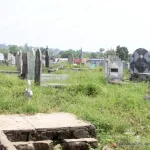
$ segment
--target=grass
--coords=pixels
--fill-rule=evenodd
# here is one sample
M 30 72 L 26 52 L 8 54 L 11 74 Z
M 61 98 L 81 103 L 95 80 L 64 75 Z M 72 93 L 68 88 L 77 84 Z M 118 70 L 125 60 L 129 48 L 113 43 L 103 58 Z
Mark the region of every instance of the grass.
M 60 112 L 60 111 L 72 113 L 85 120 L 89 121 L 96 126 L 97 130 L 97 138 L 99 141 L 101 147 L 107 144 L 112 145 L 112 143 L 118 143 L 119 146 L 115 149 L 120 150 L 124 149 L 131 150 L 129 149 L 136 150 L 138 149 L 143 150 L 150 150 L 150 110 L 150 101 L 144 101 L 143 99 L 145 92 L 148 88 L 148 83 L 141 82 L 141 83 L 126 82 L 126 84 L 120 85 L 113 85 L 108 83 L 104 78 L 103 72 L 99 72 L 99 70 L 95 70 L 91 71 L 84 71 L 68 72 L 69 78 L 66 82 L 72 85 L 63 89 L 58 89 L 43 87 L 39 87 L 32 84 L 32 90 L 34 94 L 29 104 L 24 96 L 24 92 L 26 88 L 26 80 L 20 80 L 18 77 L 14 76 L 0 74 L 0 113 L 3 114 L 24 113 L 26 114 L 43 113 Z M 140 136 L 141 141 L 142 145 L 133 144 L 138 141 L 137 136 Z M 61 70 L 60 73 L 64 73 Z

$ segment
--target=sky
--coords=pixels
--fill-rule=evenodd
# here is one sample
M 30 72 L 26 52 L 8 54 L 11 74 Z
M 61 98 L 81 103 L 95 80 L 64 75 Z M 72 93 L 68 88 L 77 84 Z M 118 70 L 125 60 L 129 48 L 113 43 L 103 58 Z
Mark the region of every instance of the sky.
M 45 47 L 48 45 L 49 48 L 58 48 L 62 50 L 66 50 L 71 49 L 78 50 L 82 47 L 83 51 L 92 51 L 94 52 L 99 51 L 100 48 L 108 49 L 113 48 L 115 49 L 117 45 L 126 46 L 131 53 L 138 48 L 144 48 L 150 51 L 150 0 L 0 0 L 0 43 L 11 44 L 24 45 L 26 42 L 29 45 L 40 47 Z

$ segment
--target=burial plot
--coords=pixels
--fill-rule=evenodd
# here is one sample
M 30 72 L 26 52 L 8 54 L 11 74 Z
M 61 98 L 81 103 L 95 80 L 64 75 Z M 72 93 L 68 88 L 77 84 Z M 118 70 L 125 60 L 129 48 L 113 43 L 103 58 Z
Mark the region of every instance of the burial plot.
M 77 117 L 71 114 L 65 113 L 55 113 L 51 114 L 46 114 L 26 115 L 20 114 L 22 115 L 0 115 L 0 148 L 3 148 L 9 150 L 52 150 L 56 148 L 57 144 L 61 144 L 59 149 L 68 150 L 89 150 L 92 148 L 94 149 L 98 147 L 98 143 L 96 139 L 96 128 L 90 123 L 77 119 Z
M 74 57 L 71 53 L 68 57 L 68 63 L 70 64 L 74 64 Z
M 118 82 L 123 80 L 123 64 L 120 58 L 116 57 L 109 56 L 109 57 L 105 59 L 104 65 L 104 69 L 105 77 L 109 82 L 117 81 Z

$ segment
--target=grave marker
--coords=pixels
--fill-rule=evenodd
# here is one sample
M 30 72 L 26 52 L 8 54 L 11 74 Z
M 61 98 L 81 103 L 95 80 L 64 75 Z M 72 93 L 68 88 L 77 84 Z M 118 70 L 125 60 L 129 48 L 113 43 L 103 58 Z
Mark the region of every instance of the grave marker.
M 23 64 L 22 59 L 22 51 L 20 50 L 18 57 L 18 72 L 19 70 L 21 75 L 22 73 L 22 62 Z
M 48 46 L 46 49 L 45 62 L 45 67 L 49 68 L 49 55 Z
M 0 62 L 1 64 L 4 60 L 4 54 L 2 53 L 0 53 Z
M 16 62 L 15 57 L 13 54 L 9 53 L 8 52 L 7 58 L 9 65 L 15 65 Z
M 21 76 L 24 78 L 26 78 L 28 73 L 28 66 L 27 57 L 27 53 L 23 53 L 22 56 L 22 63 L 23 61 L 22 66 L 22 72 Z
M 35 52 L 33 48 L 32 51 L 27 54 L 27 61 L 28 67 L 27 65 L 28 69 L 28 75 L 27 76 L 28 80 L 34 80 L 35 72 Z
M 34 80 L 35 84 L 40 85 L 41 80 L 42 66 L 41 52 L 40 48 L 39 50 L 38 48 L 36 52 L 35 65 L 35 79 Z
M 68 57 L 68 63 L 70 64 L 74 64 L 74 57 L 71 53 Z

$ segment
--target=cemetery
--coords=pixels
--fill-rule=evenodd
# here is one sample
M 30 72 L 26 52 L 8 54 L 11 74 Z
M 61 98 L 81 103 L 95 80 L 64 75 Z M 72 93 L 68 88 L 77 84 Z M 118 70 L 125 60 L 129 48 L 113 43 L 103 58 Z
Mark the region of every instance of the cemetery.
M 149 124 L 150 116 L 149 93 L 148 82 L 149 70 L 147 65 L 149 62 L 147 51 L 142 49 L 135 51 L 134 56 L 131 57 L 130 68 L 119 58 L 116 56 L 109 56 L 104 59 L 92 59 L 84 62 L 83 64 L 81 59 L 79 64 L 75 65 L 76 61 L 73 55 L 68 55 L 68 61 L 56 63 L 51 63 L 48 51 L 48 49 L 46 49 L 45 59 L 42 59 L 41 49 L 33 49 L 29 52 L 25 53 L 21 51 L 17 52 L 15 57 L 8 53 L 7 62 L 6 64 L 2 55 L 0 55 L 1 60 L 0 71 L 0 113 L 3 115 L 0 115 L 0 149 L 15 150 L 41 150 L 39 149 L 48 150 L 92 150 L 101 149 L 105 150 L 109 149 L 111 150 L 115 149 L 120 150 L 125 148 L 134 150 L 148 148 L 149 145 L 143 146 L 150 138 L 150 128 Z M 146 74 L 146 80 L 142 79 L 143 82 L 138 82 L 142 80 L 129 80 L 124 84 L 109 84 L 113 82 L 125 82 L 123 79 L 133 77 L 133 73 Z M 144 70 L 143 71 L 137 62 L 141 62 L 144 58 L 148 61 L 143 65 Z M 140 144 L 131 144 L 133 143 L 142 143 Z M 136 55 L 140 52 L 139 56 Z M 146 100 L 143 99 L 147 96 Z

